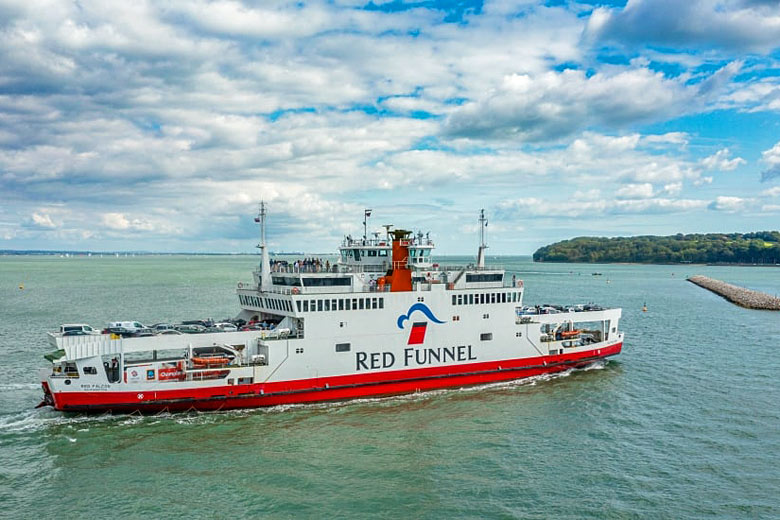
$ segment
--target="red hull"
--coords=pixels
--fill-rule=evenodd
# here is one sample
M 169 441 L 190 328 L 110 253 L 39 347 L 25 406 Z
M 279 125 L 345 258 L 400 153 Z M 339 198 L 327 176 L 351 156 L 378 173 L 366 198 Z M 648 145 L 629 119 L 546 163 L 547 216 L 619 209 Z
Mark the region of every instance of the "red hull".
M 60 392 L 53 396 L 55 409 L 63 411 L 112 412 L 131 412 L 154 413 L 164 411 L 201 411 L 264 407 L 286 404 L 341 400 L 364 397 L 394 395 L 441 388 L 468 386 L 519 379 L 579 367 L 620 353 L 623 343 L 617 343 L 604 348 L 585 352 L 560 355 L 446 366 L 277 382 L 190 389 L 137 392 Z

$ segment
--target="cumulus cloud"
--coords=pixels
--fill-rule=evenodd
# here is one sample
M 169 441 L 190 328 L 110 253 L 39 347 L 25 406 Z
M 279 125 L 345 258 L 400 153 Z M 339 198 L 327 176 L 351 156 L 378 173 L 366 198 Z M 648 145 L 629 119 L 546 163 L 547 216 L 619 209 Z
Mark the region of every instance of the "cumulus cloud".
M 777 48 L 780 41 L 780 25 L 777 21 L 780 14 L 780 5 L 772 1 L 730 0 L 689 0 L 682 2 L 675 0 L 630 0 L 624 8 L 600 7 L 594 10 L 588 21 L 586 36 L 591 40 L 621 42 L 635 44 L 657 44 L 669 47 L 677 46 L 692 47 L 717 47 L 738 50 L 747 50 L 767 52 Z
M 50 215 L 45 213 L 40 213 L 34 212 L 31 216 L 32 223 L 36 226 L 43 228 L 53 229 L 59 227 L 59 223 L 55 223 Z
M 618 189 L 615 196 L 620 199 L 646 199 L 652 197 L 654 194 L 653 186 L 649 183 L 645 183 L 641 184 L 628 184 Z
M 568 136 L 584 128 L 602 127 L 615 129 L 689 112 L 701 106 L 720 92 L 723 84 L 738 71 L 740 64 L 735 62 L 723 67 L 704 81 L 694 85 L 688 85 L 680 78 L 670 78 L 646 68 L 636 68 L 588 75 L 585 71 L 568 69 L 561 72 L 549 71 L 539 75 L 517 74 L 506 76 L 498 87 L 478 101 L 468 103 L 454 111 L 447 120 L 444 130 L 447 136 L 486 139 L 508 139 L 533 142 L 557 139 Z
M 707 205 L 707 201 L 691 199 L 679 199 L 659 198 L 640 200 L 612 200 L 604 198 L 585 202 L 581 201 L 559 201 L 553 204 L 548 200 L 532 197 L 501 201 L 498 205 L 498 217 L 505 219 L 519 218 L 531 216 L 536 217 L 579 217 L 583 216 L 594 217 L 608 215 L 648 214 L 673 214 L 702 208 Z
M 762 152 L 762 162 L 768 165 L 768 168 L 761 173 L 761 181 L 764 182 L 780 176 L 780 141 L 771 148 Z
M 731 153 L 728 148 L 723 148 L 714 154 L 703 159 L 702 164 L 706 169 L 711 170 L 730 171 L 735 169 L 742 164 L 746 164 L 745 160 L 739 157 L 736 157 L 732 159 L 729 158 Z
M 744 198 L 731 196 L 719 196 L 706 207 L 711 210 L 732 213 L 743 210 L 747 206 L 750 201 Z

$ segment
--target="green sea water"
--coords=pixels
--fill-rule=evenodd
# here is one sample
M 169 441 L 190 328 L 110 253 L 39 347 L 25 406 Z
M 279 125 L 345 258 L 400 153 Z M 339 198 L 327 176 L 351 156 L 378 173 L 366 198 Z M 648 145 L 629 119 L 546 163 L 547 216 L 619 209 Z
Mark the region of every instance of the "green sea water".
M 780 268 L 740 267 L 538 264 L 520 256 L 490 259 L 525 281 L 527 304 L 592 302 L 623 308 L 624 352 L 615 359 L 582 370 L 506 384 L 332 404 L 289 406 L 250 411 L 152 416 L 80 416 L 33 408 L 41 398 L 37 370 L 47 365 L 42 356 L 51 349 L 44 334 L 65 322 L 86 322 L 100 327 L 110 320 L 164 321 L 208 317 L 219 319 L 237 314 L 236 281 L 247 280 L 257 258 L 157 256 L 91 258 L 0 257 L 0 518 L 156 518 L 164 516 L 198 518 L 780 518 L 780 312 L 745 310 L 685 281 L 687 275 L 702 274 L 773 294 L 780 293 Z

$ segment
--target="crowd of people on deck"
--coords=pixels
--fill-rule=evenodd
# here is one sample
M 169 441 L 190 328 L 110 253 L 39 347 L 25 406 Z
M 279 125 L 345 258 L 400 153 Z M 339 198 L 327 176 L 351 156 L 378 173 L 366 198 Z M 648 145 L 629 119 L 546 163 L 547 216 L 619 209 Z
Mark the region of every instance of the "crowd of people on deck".
M 298 260 L 292 262 L 285 260 L 271 260 L 271 268 L 273 272 L 291 272 L 295 273 L 300 272 L 316 273 L 321 272 L 330 272 L 336 268 L 335 262 L 332 266 L 328 259 L 324 261 L 320 258 L 311 257 Z

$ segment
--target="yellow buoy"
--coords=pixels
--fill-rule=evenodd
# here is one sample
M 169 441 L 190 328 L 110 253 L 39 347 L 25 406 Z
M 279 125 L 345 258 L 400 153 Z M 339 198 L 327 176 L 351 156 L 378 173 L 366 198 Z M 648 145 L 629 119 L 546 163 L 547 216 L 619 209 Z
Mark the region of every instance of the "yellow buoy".
M 642 312 L 647 312 L 647 307 L 646 302 L 645 302 L 642 309 Z
M 24 284 L 19 284 L 19 288 L 20 290 L 24 290 Z

